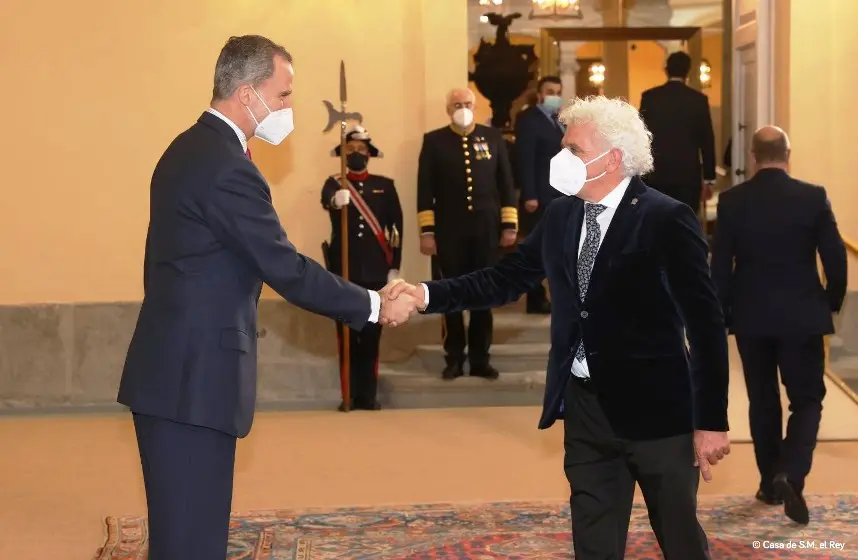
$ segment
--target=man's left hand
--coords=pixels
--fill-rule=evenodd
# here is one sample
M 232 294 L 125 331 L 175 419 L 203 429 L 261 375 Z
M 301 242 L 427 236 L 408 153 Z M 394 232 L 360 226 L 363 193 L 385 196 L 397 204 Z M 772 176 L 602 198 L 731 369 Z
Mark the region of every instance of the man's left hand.
M 502 234 L 501 241 L 501 247 L 508 247 L 512 246 L 516 243 L 517 239 L 517 231 L 513 229 L 505 229 Z
M 700 430 L 696 430 L 693 436 L 694 454 L 695 452 L 694 465 L 699 468 L 705 482 L 710 482 L 712 479 L 711 467 L 715 465 L 727 455 L 730 453 L 730 446 L 728 432 L 720 432 Z

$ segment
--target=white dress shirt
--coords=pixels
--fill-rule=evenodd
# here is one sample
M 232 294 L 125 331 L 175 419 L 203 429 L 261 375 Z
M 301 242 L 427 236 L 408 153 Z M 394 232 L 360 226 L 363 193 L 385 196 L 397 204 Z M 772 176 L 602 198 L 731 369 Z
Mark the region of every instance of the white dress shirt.
M 631 180 L 630 178 L 625 178 L 607 195 L 600 201 L 596 203 L 607 207 L 597 218 L 600 230 L 599 246 L 601 246 L 611 222 Z M 589 378 L 590 376 L 586 360 L 580 361 L 574 358 L 572 366 L 572 374 L 578 377 L 585 378 Z M 583 220 L 578 250 L 579 256 L 586 236 L 586 220 Z M 429 301 L 429 293 L 428 286 L 424 283 L 422 285 L 424 292 L 424 305 L 428 307 Z
M 232 128 L 240 141 L 243 150 L 246 154 L 248 147 L 248 140 L 246 136 L 235 123 L 218 111 L 209 107 L 206 111 L 222 120 Z M 378 293 L 371 290 L 367 290 L 370 298 L 371 308 L 371 312 L 367 322 L 378 323 L 380 314 L 381 300 Z
M 630 178 L 625 178 L 607 195 L 601 201 L 594 203 L 607 207 L 596 218 L 600 232 L 599 246 L 601 246 L 611 222 L 631 180 Z M 586 358 L 581 361 L 574 359 L 572 366 L 572 374 L 581 378 L 589 378 L 590 376 Z M 586 220 L 583 220 L 579 243 L 578 252 L 579 257 L 585 240 L 587 232 L 586 227 Z

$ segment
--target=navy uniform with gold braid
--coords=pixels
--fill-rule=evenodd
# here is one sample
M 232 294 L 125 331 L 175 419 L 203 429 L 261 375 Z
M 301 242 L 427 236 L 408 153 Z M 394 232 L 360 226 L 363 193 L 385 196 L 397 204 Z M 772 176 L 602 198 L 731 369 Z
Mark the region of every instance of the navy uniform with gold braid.
M 403 215 L 394 181 L 387 177 L 367 173 L 365 156 L 362 164 L 353 161 L 352 146 L 346 145 L 349 156 L 349 169 L 347 176 L 353 190 L 348 207 L 349 281 L 372 290 L 379 290 L 385 286 L 392 271 L 397 275 L 401 262 L 401 233 L 403 225 Z M 345 328 L 342 323 L 336 322 L 338 350 L 342 369 L 343 352 L 342 338 L 346 329 L 350 338 L 350 391 L 353 409 L 378 410 L 377 392 L 378 361 L 381 333 L 381 325 L 368 325 L 360 332 Z M 339 174 L 327 179 L 321 191 L 321 206 L 330 213 L 332 232 L 330 245 L 323 244 L 328 269 L 335 274 L 342 275 L 341 242 L 341 212 L 334 204 L 334 197 L 341 187 Z M 363 129 L 358 127 L 347 134 L 347 142 L 351 144 L 357 141 L 364 143 L 370 158 L 382 156 Z M 331 154 L 339 156 L 341 150 L 338 145 Z
M 437 249 L 436 270 L 444 277 L 456 277 L 496 263 L 500 254 L 499 244 L 502 229 L 518 229 L 518 209 L 506 143 L 500 130 L 476 124 L 463 134 L 449 125 L 425 134 L 419 160 L 417 195 L 418 224 L 422 235 L 434 234 Z M 492 337 L 492 310 L 472 310 L 466 340 L 463 314 L 459 312 L 445 314 L 443 333 L 447 365 L 443 375 L 448 379 L 461 376 L 466 344 L 471 375 L 494 378 L 499 374 L 489 363 L 489 353 Z

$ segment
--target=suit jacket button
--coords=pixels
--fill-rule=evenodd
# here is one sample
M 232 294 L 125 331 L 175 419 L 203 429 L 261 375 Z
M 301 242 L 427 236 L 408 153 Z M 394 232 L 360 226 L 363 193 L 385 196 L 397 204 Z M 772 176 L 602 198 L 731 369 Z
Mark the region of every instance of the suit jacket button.
M 585 311 L 581 311 L 580 316 L 580 317 L 584 319 L 588 318 L 588 313 L 585 309 Z

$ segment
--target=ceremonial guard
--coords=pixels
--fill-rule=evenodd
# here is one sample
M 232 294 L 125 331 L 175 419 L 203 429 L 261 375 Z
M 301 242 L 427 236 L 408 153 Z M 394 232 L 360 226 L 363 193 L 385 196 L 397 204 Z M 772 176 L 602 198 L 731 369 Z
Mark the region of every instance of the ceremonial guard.
M 435 257 L 434 274 L 446 277 L 459 276 L 496 263 L 500 254 L 499 246 L 510 247 L 517 241 L 518 211 L 506 142 L 500 130 L 474 123 L 474 94 L 469 89 L 452 90 L 448 96 L 447 109 L 452 124 L 425 134 L 419 160 L 417 198 L 421 253 Z M 466 346 L 470 375 L 494 379 L 498 377 L 498 371 L 490 365 L 489 352 L 492 339 L 492 311 L 488 310 L 471 310 L 466 338 L 463 313 L 445 313 L 442 325 L 442 335 L 447 364 L 442 374 L 444 379 L 454 379 L 463 375 Z
M 348 280 L 370 290 L 379 290 L 398 276 L 401 260 L 401 237 L 403 216 L 397 192 L 392 178 L 367 173 L 369 158 L 383 155 L 373 144 L 365 129 L 356 125 L 346 133 L 347 189 L 343 189 L 339 175 L 329 177 L 322 188 L 321 204 L 330 214 L 332 229 L 330 244 L 323 244 L 327 266 L 331 272 L 342 275 L 342 245 L 341 214 L 343 207 L 348 209 Z M 346 331 L 349 337 L 349 383 L 351 399 L 350 409 L 380 410 L 377 398 L 378 360 L 382 325 L 368 323 L 360 333 L 344 327 L 342 323 L 336 323 L 343 395 L 346 395 L 343 368 L 345 358 L 343 341 Z M 334 156 L 341 157 L 341 145 L 331 151 Z M 346 410 L 344 401 L 339 410 Z

